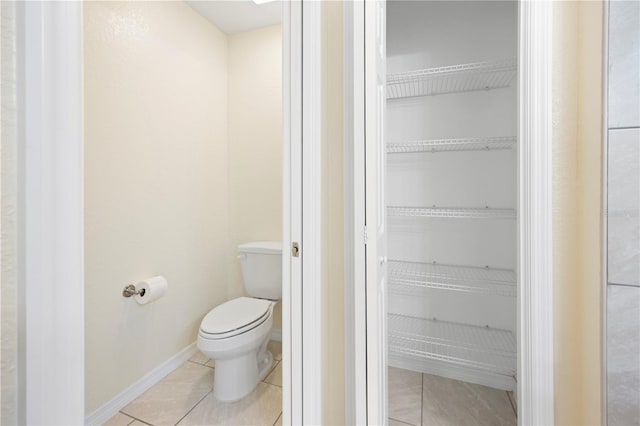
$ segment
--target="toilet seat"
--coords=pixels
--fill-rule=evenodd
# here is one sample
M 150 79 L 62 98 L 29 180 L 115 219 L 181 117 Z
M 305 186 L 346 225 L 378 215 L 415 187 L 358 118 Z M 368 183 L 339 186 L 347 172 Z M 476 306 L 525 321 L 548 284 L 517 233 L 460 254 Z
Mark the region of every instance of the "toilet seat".
M 273 302 L 267 300 L 247 297 L 240 297 L 224 303 L 216 307 L 209 312 L 202 321 L 199 332 L 200 337 L 205 339 L 212 340 L 224 339 L 245 333 L 257 327 L 266 321 L 271 314 Z

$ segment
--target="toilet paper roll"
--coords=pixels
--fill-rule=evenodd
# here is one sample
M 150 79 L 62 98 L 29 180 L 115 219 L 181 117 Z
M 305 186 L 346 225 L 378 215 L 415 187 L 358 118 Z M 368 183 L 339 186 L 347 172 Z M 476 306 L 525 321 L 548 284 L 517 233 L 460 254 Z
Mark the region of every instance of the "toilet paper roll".
M 162 276 L 157 276 L 138 282 L 135 286 L 137 290 L 142 294 L 135 295 L 135 299 L 138 303 L 143 305 L 154 301 L 161 297 L 166 293 L 168 285 L 167 280 Z

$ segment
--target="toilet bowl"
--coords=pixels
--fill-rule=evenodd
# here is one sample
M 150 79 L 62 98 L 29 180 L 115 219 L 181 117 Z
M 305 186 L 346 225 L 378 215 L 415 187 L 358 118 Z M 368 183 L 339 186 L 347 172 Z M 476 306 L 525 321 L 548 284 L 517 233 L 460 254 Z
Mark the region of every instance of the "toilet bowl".
M 197 345 L 200 351 L 215 361 L 215 369 L 213 391 L 215 399 L 227 402 L 237 401 L 250 393 L 272 368 L 273 356 L 267 349 L 271 334 L 274 307 L 281 296 L 281 262 L 282 248 L 280 243 L 274 242 L 245 243 L 239 246 L 244 285 L 250 297 L 240 297 L 226 302 L 213 308 L 203 319 L 200 326 Z

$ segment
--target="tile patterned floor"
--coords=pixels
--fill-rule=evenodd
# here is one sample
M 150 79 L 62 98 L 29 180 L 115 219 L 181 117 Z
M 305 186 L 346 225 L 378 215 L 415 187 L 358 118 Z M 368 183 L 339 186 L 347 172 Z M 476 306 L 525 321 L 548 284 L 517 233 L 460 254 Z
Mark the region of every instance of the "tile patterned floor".
M 188 361 L 124 408 L 107 422 L 104 426 L 137 426 L 150 425 L 155 426 L 178 425 L 261 425 L 270 426 L 282 424 L 282 363 L 281 346 L 279 342 L 271 341 L 268 346 L 274 357 L 274 363 L 271 371 L 252 393 L 240 401 L 233 403 L 221 403 L 213 397 L 212 388 L 215 371 L 215 363 L 199 352 Z
M 389 426 L 457 426 L 470 425 L 513 426 L 517 424 L 516 412 L 509 393 L 491 388 L 427 374 L 389 367 Z
M 216 400 L 211 392 L 215 368 L 214 363 L 201 353 L 197 353 L 187 362 L 124 408 L 107 422 L 104 426 L 227 425 L 258 425 L 273 426 L 282 425 L 282 365 L 281 346 L 279 342 L 270 342 L 269 347 L 274 356 L 274 364 L 271 371 L 250 395 L 234 403 L 222 403 Z M 389 426 L 447 426 L 478 425 L 515 426 L 517 422 L 512 397 L 508 392 L 422 373 L 389 367 Z

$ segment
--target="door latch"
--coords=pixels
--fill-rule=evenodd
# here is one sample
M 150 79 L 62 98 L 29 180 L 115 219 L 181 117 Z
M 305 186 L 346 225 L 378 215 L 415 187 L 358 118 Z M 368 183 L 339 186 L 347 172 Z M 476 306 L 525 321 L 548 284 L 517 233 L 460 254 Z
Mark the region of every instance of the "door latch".
M 299 257 L 300 253 L 299 247 L 299 243 L 297 242 L 293 242 L 291 248 L 291 253 L 292 257 Z

